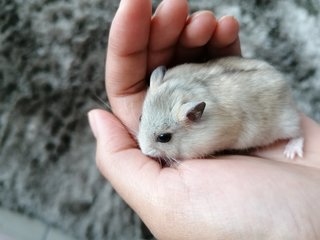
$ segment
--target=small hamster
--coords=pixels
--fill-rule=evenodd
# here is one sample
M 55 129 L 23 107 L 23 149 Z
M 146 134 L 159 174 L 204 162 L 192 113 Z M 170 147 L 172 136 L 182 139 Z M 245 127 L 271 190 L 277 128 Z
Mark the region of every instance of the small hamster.
M 144 100 L 137 139 L 141 150 L 145 155 L 170 161 L 189 158 L 201 158 L 222 150 L 240 150 L 269 145 L 277 140 L 284 139 L 290 139 L 284 151 L 285 156 L 292 159 L 297 155 L 302 158 L 303 152 L 303 140 L 299 114 L 292 97 L 290 88 L 283 75 L 265 61 L 238 57 L 226 57 L 203 63 L 192 63 L 180 65 L 167 70 L 163 65 L 153 71 L 150 78 L 150 86 Z

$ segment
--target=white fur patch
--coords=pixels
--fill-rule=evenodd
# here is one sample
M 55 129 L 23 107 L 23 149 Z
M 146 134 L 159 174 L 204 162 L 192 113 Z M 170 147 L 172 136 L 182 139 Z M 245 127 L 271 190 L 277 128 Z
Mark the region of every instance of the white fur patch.
M 286 146 L 284 152 L 285 157 L 289 158 L 290 159 L 294 159 L 296 155 L 301 158 L 303 157 L 303 152 L 304 138 L 302 137 L 298 137 L 300 138 L 294 138 L 290 140 L 289 141 Z

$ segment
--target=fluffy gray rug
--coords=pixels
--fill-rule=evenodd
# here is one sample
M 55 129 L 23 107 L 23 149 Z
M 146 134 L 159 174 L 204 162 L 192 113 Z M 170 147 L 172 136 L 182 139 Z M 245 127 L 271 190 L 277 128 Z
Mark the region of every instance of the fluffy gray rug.
M 95 96 L 105 98 L 103 77 L 107 33 L 118 4 L 116 0 L 72 0 L 68 1 L 56 0 L 2 0 L 0 6 L 0 206 L 30 215 L 60 228 L 79 239 L 145 239 L 149 237 L 138 218 L 132 211 L 117 195 L 109 184 L 101 177 L 96 168 L 94 159 L 95 143 L 87 123 L 87 111 L 94 107 L 101 107 Z M 276 66 L 287 75 L 291 82 L 298 105 L 302 111 L 320 122 L 320 4 L 318 0 L 269 1 L 261 0 L 244 1 L 228 0 L 194 0 L 190 2 L 192 12 L 198 9 L 211 9 L 218 17 L 226 14 L 236 16 L 241 24 L 241 36 L 243 55 L 249 57 L 257 57 L 267 60 Z

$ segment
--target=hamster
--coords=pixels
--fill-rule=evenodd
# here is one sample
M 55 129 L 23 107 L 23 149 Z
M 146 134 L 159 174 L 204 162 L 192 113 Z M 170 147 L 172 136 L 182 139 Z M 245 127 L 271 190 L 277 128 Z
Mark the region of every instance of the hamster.
M 150 79 L 150 85 L 144 100 L 137 139 L 142 152 L 150 157 L 173 161 L 191 158 L 201 158 L 223 150 L 241 150 L 268 145 L 280 139 L 290 139 L 284 151 L 285 156 L 292 159 L 297 155 L 302 158 L 303 152 L 303 139 L 299 113 L 293 101 L 290 88 L 283 75 L 270 65 L 264 61 L 239 57 L 225 57 L 204 63 L 196 63 L 179 65 L 168 70 L 163 66 L 156 68 L 152 73 Z

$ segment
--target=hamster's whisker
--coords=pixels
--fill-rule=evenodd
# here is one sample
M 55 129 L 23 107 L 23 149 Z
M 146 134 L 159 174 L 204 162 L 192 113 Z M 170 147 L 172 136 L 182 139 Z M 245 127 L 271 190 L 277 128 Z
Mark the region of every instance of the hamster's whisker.
M 185 164 L 183 160 L 181 160 L 173 158 L 173 160 L 177 167 L 180 167 L 179 171 L 180 170 L 186 170 L 190 172 L 190 171 L 194 171 L 194 169 L 189 166 Z
M 102 99 L 96 94 L 94 94 L 95 98 L 101 102 L 105 108 L 107 110 L 111 112 L 111 107 L 110 103 Z
M 165 166 L 169 166 L 170 167 L 175 163 L 172 158 L 171 158 L 167 156 L 163 156 L 165 157 L 161 157 L 160 160 L 161 161 L 162 160 L 164 162 Z
M 172 157 L 169 157 L 169 160 L 176 165 L 180 166 L 178 165 L 180 165 L 179 161 L 176 161 L 178 160 Z
M 161 159 L 164 161 L 165 165 L 170 167 L 171 166 L 171 162 L 170 158 L 166 157 L 162 157 L 160 160 L 161 162 Z
M 186 165 L 182 162 L 184 161 L 181 161 L 175 158 L 171 157 L 169 157 L 170 160 L 173 166 L 174 165 L 176 167 L 184 166 Z
M 162 159 L 158 157 L 153 157 L 154 161 L 155 159 L 159 164 L 161 167 L 163 164 Z

